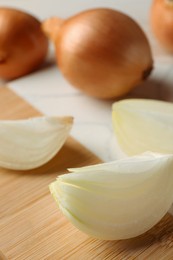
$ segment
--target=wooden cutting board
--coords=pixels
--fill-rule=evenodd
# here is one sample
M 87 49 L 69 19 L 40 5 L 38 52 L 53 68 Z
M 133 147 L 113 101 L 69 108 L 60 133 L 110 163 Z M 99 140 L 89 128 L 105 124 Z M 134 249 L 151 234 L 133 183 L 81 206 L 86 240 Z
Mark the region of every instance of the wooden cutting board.
M 76 167 L 93 164 L 99 162 L 98 158 L 73 139 L 69 138 L 64 146 L 56 157 L 44 166 L 35 170 L 22 172 L 0 169 L 0 259 L 37 260 L 49 259 L 56 260 L 70 259 L 75 260 L 130 259 L 151 259 L 155 260 L 162 259 L 173 259 L 173 217 L 167 214 L 162 221 L 147 233 L 137 238 L 121 241 L 102 241 L 89 237 L 81 232 L 71 225 L 61 213 L 58 208 L 49 192 L 48 185 L 55 179 L 58 174 L 65 172 L 67 167 Z M 40 113 L 7 88 L 0 88 L 0 119 L 15 119 L 31 117 L 40 115 Z

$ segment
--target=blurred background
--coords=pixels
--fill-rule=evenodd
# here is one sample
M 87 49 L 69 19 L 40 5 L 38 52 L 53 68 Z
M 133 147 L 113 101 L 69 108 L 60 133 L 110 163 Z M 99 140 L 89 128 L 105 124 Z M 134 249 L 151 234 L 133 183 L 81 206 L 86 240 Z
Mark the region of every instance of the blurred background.
M 151 31 L 149 22 L 150 16 L 150 10 L 152 1 L 150 0 L 141 1 L 133 0 L 108 0 L 110 1 L 104 0 L 89 0 L 85 1 L 77 0 L 64 0 L 66 1 L 58 0 L 51 0 L 47 1 L 37 0 L 0 0 L 0 5 L 3 6 L 17 7 L 31 13 L 42 20 L 51 16 L 58 16 L 64 18 L 66 18 L 74 14 L 86 9 L 100 7 L 108 7 L 116 9 L 122 11 L 127 14 L 134 18 L 141 26 L 147 34 L 152 45 L 153 52 L 157 59 L 163 61 L 169 59 L 173 60 L 170 58 L 169 54 L 162 49 L 157 43 L 157 42 L 153 36 Z

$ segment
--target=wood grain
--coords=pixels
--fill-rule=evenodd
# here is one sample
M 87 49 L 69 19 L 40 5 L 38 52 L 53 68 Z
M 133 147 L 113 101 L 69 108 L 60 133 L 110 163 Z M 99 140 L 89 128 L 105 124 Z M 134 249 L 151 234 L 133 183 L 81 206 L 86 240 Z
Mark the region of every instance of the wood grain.
M 58 209 L 49 191 L 48 186 L 56 177 L 57 175 L 65 172 L 67 167 L 77 167 L 96 163 L 100 162 L 98 158 L 73 139 L 69 138 L 64 146 L 54 159 L 45 165 L 37 169 L 30 171 L 13 171 L 0 169 L 0 259 L 23 260 L 40 260 L 44 259 L 55 260 L 72 259 L 76 260 L 129 259 L 151 259 L 155 260 L 160 259 L 170 260 L 173 259 L 173 217 L 167 214 L 161 222 L 148 232 L 141 236 L 136 238 L 123 241 L 102 241 L 91 238 L 79 231 L 68 222 Z M 0 119 L 14 119 L 25 118 L 39 115 L 40 113 L 7 88 L 0 88 Z

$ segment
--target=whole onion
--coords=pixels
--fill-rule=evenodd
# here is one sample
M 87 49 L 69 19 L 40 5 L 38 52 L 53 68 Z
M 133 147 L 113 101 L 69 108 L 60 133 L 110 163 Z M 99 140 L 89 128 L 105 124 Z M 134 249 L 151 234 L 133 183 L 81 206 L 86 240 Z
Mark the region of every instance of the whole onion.
M 154 34 L 160 43 L 169 51 L 173 53 L 173 0 L 154 0 L 152 5 L 151 12 L 151 24 Z
M 58 66 L 64 76 L 71 84 L 89 95 L 100 98 L 112 98 L 121 96 L 127 93 L 141 82 L 150 74 L 153 64 L 151 51 L 149 43 L 144 33 L 137 23 L 130 17 L 116 10 L 100 8 L 100 9 L 87 10 L 68 19 L 64 20 L 54 17 L 46 20 L 43 24 L 43 29 L 54 42 L 56 50 L 56 57 Z
M 48 41 L 42 30 L 40 21 L 31 15 L 25 12 L 15 9 L 2 7 L 0 10 L 0 77 L 4 79 L 13 79 L 24 75 L 29 73 L 33 71 L 42 64 L 46 56 L 48 48 Z

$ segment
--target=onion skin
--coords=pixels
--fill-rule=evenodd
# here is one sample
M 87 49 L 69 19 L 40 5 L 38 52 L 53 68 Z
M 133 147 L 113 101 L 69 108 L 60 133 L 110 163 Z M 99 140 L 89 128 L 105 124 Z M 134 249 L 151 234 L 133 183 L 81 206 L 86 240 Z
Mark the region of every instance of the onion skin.
M 169 0 L 154 0 L 152 5 L 151 12 L 151 25 L 153 32 L 158 40 L 161 44 L 164 47 L 169 51 L 173 53 L 173 1 Z
M 22 11 L 10 8 L 0 8 L 0 77 L 6 80 L 9 80 L 17 78 L 27 74 L 33 71 L 39 67 L 43 62 L 47 54 L 48 48 L 48 41 L 41 28 L 41 24 L 39 20 L 32 16 Z
M 66 79 L 74 86 L 89 95 L 102 99 L 115 98 L 124 95 L 139 84 L 145 77 L 149 75 L 153 64 L 150 46 L 144 33 L 138 25 L 130 17 L 114 10 L 101 8 L 86 11 L 78 14 L 62 22 L 57 21 L 57 31 L 55 27 L 55 18 L 52 19 L 54 25 L 50 27 L 51 21 L 49 19 L 49 25 L 43 24 L 44 31 L 54 40 L 56 51 L 56 57 L 59 68 Z

